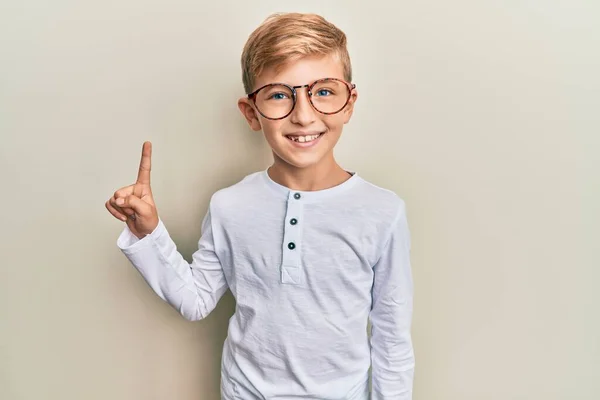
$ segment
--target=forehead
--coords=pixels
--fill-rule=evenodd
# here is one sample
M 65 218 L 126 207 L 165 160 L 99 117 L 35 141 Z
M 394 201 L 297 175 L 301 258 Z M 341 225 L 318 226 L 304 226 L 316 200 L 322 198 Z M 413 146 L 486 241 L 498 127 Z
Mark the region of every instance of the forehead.
M 270 83 L 277 82 L 286 83 L 293 86 L 306 84 L 319 79 L 328 77 L 333 78 L 345 79 L 344 75 L 342 62 L 336 57 L 332 55 L 320 56 L 309 56 L 294 60 L 282 65 L 266 67 L 258 77 L 257 75 L 255 89 Z

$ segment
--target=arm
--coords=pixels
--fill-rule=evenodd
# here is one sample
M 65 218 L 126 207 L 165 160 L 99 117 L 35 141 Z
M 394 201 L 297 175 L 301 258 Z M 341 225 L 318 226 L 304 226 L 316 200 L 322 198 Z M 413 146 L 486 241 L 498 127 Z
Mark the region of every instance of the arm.
M 402 202 L 392 227 L 380 258 L 374 266 L 373 302 L 370 316 L 372 328 L 371 343 L 372 379 L 372 400 L 411 400 L 415 365 L 415 360 L 411 336 L 411 326 L 413 302 L 413 286 L 410 259 L 410 234 L 407 221 L 405 203 Z
M 117 240 L 117 245 L 140 273 L 149 285 L 159 296 L 182 314 L 186 319 L 193 321 L 205 318 L 214 308 L 228 287 L 220 262 L 215 252 L 210 207 L 202 223 L 202 234 L 198 244 L 198 249 L 192 256 L 193 260 L 191 266 L 177 250 L 175 245 L 161 219 L 152 233 L 139 239 L 126 227 Z

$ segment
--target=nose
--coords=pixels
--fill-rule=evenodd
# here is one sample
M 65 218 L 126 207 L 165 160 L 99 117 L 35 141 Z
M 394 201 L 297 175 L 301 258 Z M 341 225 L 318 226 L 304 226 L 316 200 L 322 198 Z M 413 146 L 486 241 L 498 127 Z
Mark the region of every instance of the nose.
M 296 88 L 297 94 L 296 103 L 294 108 L 290 116 L 290 121 L 293 123 L 304 126 L 310 125 L 312 123 L 316 120 L 316 112 L 310 103 L 309 98 L 308 87 L 302 87 Z

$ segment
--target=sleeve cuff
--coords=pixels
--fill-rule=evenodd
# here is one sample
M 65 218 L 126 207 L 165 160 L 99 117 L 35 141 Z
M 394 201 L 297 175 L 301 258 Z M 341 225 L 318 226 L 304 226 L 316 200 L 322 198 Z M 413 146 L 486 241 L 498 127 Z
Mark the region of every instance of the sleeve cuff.
M 123 252 L 127 254 L 131 254 L 136 252 L 144 248 L 161 235 L 166 229 L 166 228 L 162 220 L 159 218 L 158 224 L 154 230 L 149 234 L 140 239 L 137 236 L 136 237 L 126 224 L 124 228 L 117 240 L 117 245 Z

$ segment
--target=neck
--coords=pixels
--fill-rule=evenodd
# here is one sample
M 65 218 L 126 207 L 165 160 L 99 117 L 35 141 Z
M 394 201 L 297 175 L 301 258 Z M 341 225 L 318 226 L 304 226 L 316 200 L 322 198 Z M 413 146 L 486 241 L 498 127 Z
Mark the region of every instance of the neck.
M 338 185 L 349 179 L 352 176 L 347 172 L 332 158 L 328 160 L 323 160 L 315 165 L 304 168 L 295 167 L 276 157 L 272 166 L 268 168 L 268 173 L 272 180 L 293 190 L 306 191 L 314 191 L 327 189 Z

